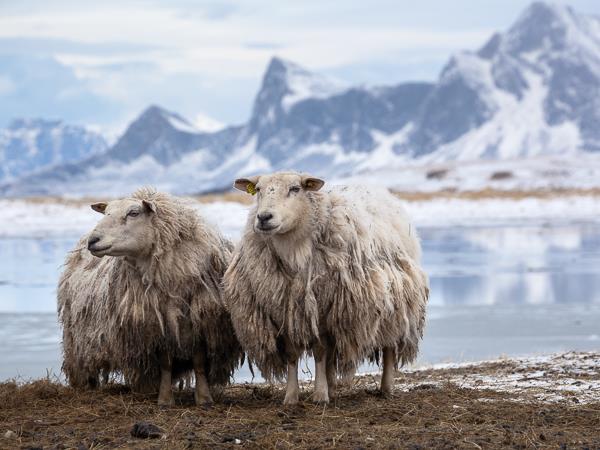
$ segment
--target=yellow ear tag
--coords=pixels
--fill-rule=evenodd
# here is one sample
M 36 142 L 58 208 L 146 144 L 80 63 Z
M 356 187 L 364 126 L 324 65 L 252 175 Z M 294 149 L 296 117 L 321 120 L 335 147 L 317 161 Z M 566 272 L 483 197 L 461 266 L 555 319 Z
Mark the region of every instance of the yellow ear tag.
M 246 189 L 247 193 L 252 194 L 250 195 L 255 195 L 256 193 L 256 189 L 254 184 L 250 183 L 248 183 Z

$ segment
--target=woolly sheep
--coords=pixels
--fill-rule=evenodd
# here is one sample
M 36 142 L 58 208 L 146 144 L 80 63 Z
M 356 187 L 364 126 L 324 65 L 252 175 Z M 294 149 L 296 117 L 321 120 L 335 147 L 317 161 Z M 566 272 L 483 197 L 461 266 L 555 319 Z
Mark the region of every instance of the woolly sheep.
M 243 355 L 221 296 L 220 285 L 230 257 L 232 246 L 200 218 L 193 209 L 174 197 L 144 188 L 135 192 L 130 198 L 93 204 L 91 208 L 105 215 L 92 232 L 81 239 L 75 250 L 69 254 L 58 286 L 58 312 L 63 328 L 64 372 L 72 386 L 96 386 L 101 373 L 105 379 L 110 371 L 118 371 L 137 391 L 159 390 L 158 404 L 173 405 L 172 380 L 193 370 L 196 378 L 195 399 L 197 404 L 213 402 L 208 385 L 228 382 Z
M 314 356 L 316 365 L 314 401 L 326 404 L 334 394 L 337 374 L 347 375 L 366 359 L 377 360 L 383 355 L 382 393 L 387 396 L 392 390 L 394 368 L 415 359 L 422 336 L 429 290 L 427 277 L 420 267 L 420 242 L 399 200 L 384 189 L 357 187 L 342 187 L 319 191 L 325 182 L 317 178 L 290 171 L 235 180 L 236 189 L 257 194 L 257 202 L 250 212 L 243 236 L 224 278 L 224 292 L 235 330 L 251 361 L 258 366 L 265 377 L 281 379 L 287 373 L 287 384 L 284 404 L 298 403 L 298 359 L 305 351 Z

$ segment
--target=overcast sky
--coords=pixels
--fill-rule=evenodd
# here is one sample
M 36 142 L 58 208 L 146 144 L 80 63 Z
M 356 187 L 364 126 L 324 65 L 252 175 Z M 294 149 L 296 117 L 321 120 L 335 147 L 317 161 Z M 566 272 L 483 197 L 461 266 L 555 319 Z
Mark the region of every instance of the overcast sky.
M 299 1 L 251 0 L 234 2 L 177 0 L 173 1 L 143 0 L 65 1 L 0 0 L 0 126 L 15 116 L 36 116 L 62 118 L 72 122 L 98 125 L 114 132 L 150 104 L 159 104 L 194 120 L 199 115 L 207 115 L 227 123 L 245 122 L 268 60 L 276 54 L 313 70 L 331 75 L 353 84 L 389 84 L 407 80 L 434 80 L 452 52 L 479 48 L 494 31 L 508 28 L 530 2 L 523 0 L 422 0 L 418 2 L 399 0 L 305 0 Z M 600 15 L 600 0 L 574 0 L 567 3 L 580 12 Z

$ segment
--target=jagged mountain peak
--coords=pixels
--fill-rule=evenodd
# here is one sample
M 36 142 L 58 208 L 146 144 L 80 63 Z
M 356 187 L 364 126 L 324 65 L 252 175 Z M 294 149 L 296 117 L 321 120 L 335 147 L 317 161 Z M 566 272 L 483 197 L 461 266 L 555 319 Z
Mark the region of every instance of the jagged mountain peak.
M 79 161 L 91 155 L 98 154 L 106 150 L 107 144 L 101 135 L 82 126 L 66 124 L 59 120 L 51 120 L 36 118 L 20 118 L 12 121 L 6 129 L 0 129 L 0 182 L 19 178 L 38 171 L 59 165 Z
M 397 167 L 412 159 L 421 163 L 435 161 L 526 158 L 568 154 L 577 155 L 582 151 L 600 151 L 600 20 L 551 3 L 536 2 L 530 5 L 507 31 L 497 33 L 478 51 L 461 52 L 451 57 L 435 83 L 404 83 L 377 89 L 356 86 L 351 88 L 277 56 L 268 63 L 250 120 L 242 126 L 202 132 L 181 116 L 155 105 L 148 108 L 134 121 L 116 144 L 100 156 L 70 166 L 59 172 L 54 168 L 43 176 L 38 174 L 8 188 L 5 192 L 41 192 L 57 190 L 91 193 L 100 186 L 124 192 L 124 185 L 151 183 L 179 193 L 225 188 L 234 177 L 258 172 L 289 168 L 335 177 Z
M 480 56 L 490 58 L 498 52 L 520 57 L 535 54 L 544 54 L 566 52 L 597 53 L 600 48 L 600 36 L 597 32 L 600 28 L 600 22 L 596 17 L 577 14 L 571 7 L 554 3 L 540 2 L 534 2 L 522 13 L 514 24 L 504 34 L 496 33 L 479 51 Z
M 288 111 L 297 103 L 308 98 L 325 98 L 339 93 L 347 88 L 343 82 L 323 75 L 314 73 L 295 63 L 279 57 L 273 57 L 270 62 L 263 78 L 262 84 L 255 103 L 255 111 L 263 114 L 268 108 L 275 107 L 284 111 Z
M 151 105 L 142 112 L 131 124 L 112 149 L 108 152 L 107 157 L 122 161 L 130 161 L 140 157 L 145 154 L 152 157 L 161 164 L 168 164 L 176 160 L 180 156 L 180 152 L 172 143 L 181 142 L 181 147 L 186 147 L 190 140 L 194 140 L 203 134 L 196 127 L 178 114 L 156 105 Z
M 541 23 L 564 22 L 566 17 L 575 14 L 571 7 L 554 2 L 534 1 L 523 11 L 513 27 L 524 25 L 538 24 Z
M 156 105 L 151 105 L 142 112 L 138 118 L 134 121 L 132 125 L 141 126 L 146 126 L 150 124 L 161 129 L 166 128 L 173 128 L 179 131 L 189 133 L 198 133 L 199 131 L 192 123 L 178 114 Z

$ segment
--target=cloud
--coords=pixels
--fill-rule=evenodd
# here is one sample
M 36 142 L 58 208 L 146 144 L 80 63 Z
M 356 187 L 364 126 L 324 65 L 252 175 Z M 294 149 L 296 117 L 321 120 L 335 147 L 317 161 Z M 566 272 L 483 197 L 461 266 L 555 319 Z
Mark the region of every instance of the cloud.
M 75 75 L 73 69 L 63 65 L 51 58 L 25 55 L 0 55 L 0 67 L 3 74 L 1 79 L 10 80 L 10 89 L 0 89 L 0 125 L 5 124 L 12 119 L 18 117 L 33 117 L 63 118 L 79 123 L 92 121 L 97 118 L 105 121 L 119 109 L 119 105 L 92 93 L 85 81 L 78 79 Z
M 0 75 L 0 96 L 9 94 L 13 92 L 15 88 L 15 85 L 11 78 L 10 78 Z
M 346 0 L 287 2 L 268 0 L 223 1 L 163 0 L 108 0 L 97 2 L 22 0 L 18 2 L 0 1 L 0 71 L 14 82 L 12 86 L 4 82 L 2 102 L 9 95 L 21 95 L 31 103 L 28 109 L 15 103 L 15 112 L 46 112 L 45 101 L 58 113 L 71 117 L 75 114 L 61 108 L 78 101 L 76 110 L 81 118 L 97 115 L 98 121 L 121 120 L 150 103 L 159 103 L 193 117 L 203 110 L 222 121 L 238 122 L 246 119 L 266 65 L 274 53 L 317 71 L 329 73 L 352 83 L 393 83 L 408 79 L 433 80 L 452 52 L 480 47 L 496 29 L 509 25 L 529 0 L 490 1 L 468 0 L 449 2 L 426 0 L 417 3 L 406 0 L 373 0 L 369 2 Z M 2 55 L 28 56 L 31 65 L 12 72 L 5 70 Z M 36 83 L 28 81 L 30 73 L 44 69 L 32 62 L 33 56 L 55 62 L 46 64 L 53 70 L 46 78 L 39 74 Z M 43 88 L 53 89 L 56 95 L 42 92 Z
M 126 2 L 115 15 L 115 8 L 110 3 L 97 5 L 92 9 L 74 9 L 70 11 L 34 13 L 0 17 L 0 36 L 45 39 L 83 43 L 89 46 L 127 42 L 129 46 L 139 46 L 140 50 L 120 51 L 123 58 L 129 54 L 138 58 L 152 58 L 167 70 L 216 73 L 222 69 L 224 76 L 244 70 L 249 71 L 255 76 L 261 70 L 276 46 L 279 53 L 315 68 L 325 68 L 359 62 L 365 58 L 401 50 L 457 50 L 484 41 L 491 33 L 491 29 L 446 30 L 399 26 L 394 23 L 382 25 L 368 23 L 360 27 L 335 17 L 335 11 L 331 11 L 331 20 L 325 24 L 313 23 L 311 13 L 316 14 L 314 2 L 306 6 L 306 11 L 297 11 L 296 7 L 279 5 L 266 13 L 264 2 L 256 2 L 255 8 L 242 9 L 235 14 L 208 14 L 205 8 L 201 14 L 184 14 L 186 3 L 155 3 L 146 8 L 135 8 Z M 64 48 L 62 52 L 83 53 Z M 100 54 L 90 48 L 85 53 Z

